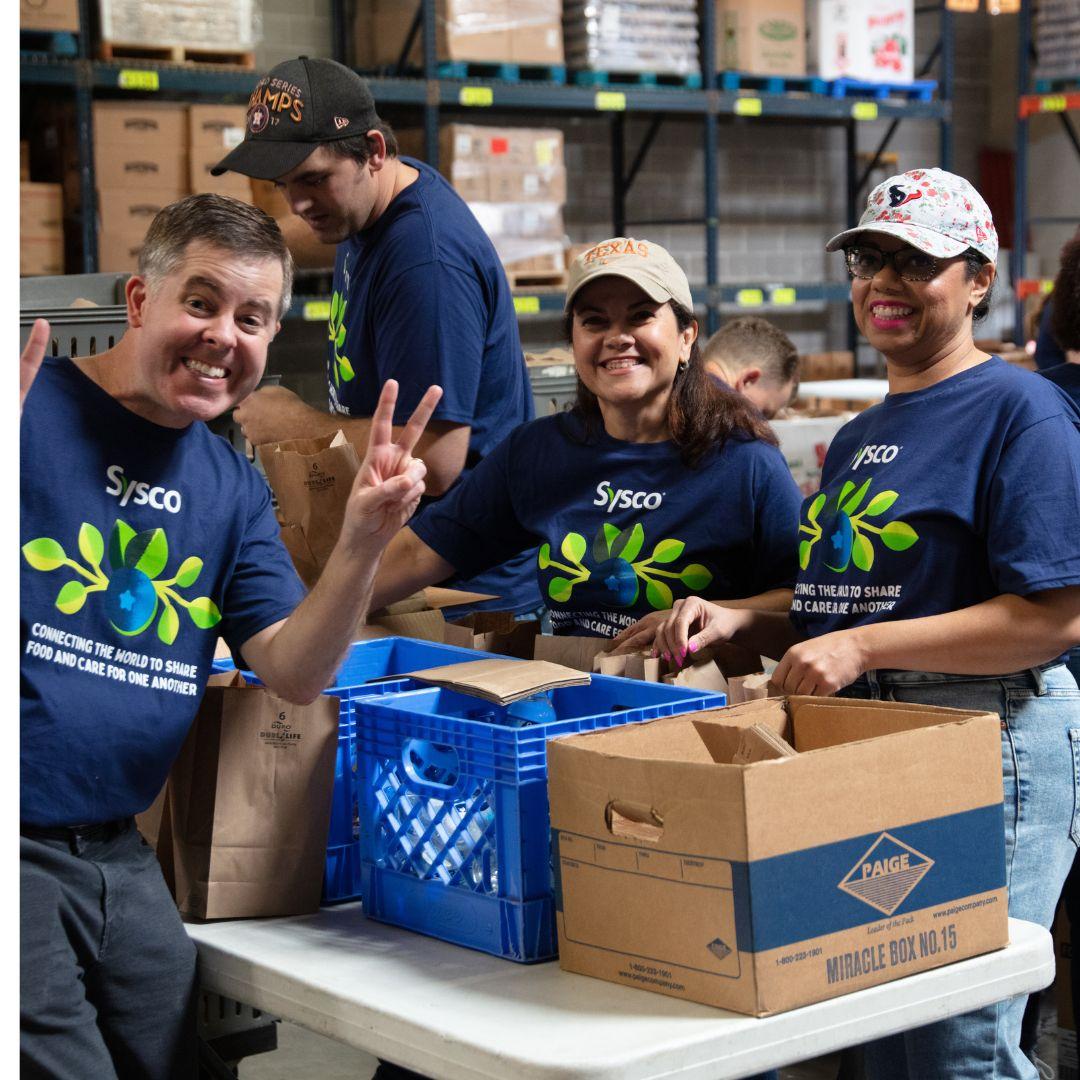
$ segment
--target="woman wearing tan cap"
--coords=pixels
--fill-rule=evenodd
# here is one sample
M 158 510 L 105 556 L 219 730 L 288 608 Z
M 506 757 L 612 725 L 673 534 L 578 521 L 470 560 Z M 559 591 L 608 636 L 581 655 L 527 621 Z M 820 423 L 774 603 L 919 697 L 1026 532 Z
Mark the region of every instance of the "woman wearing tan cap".
M 647 241 L 616 237 L 588 249 L 571 266 L 565 316 L 579 381 L 577 404 L 570 412 L 537 420 L 515 429 L 467 478 L 395 539 L 384 556 L 372 605 L 380 606 L 457 573 L 471 574 L 538 547 L 537 578 L 556 633 L 611 637 L 649 612 L 668 609 L 676 599 L 697 593 L 787 608 L 794 572 L 799 495 L 767 423 L 740 395 L 715 385 L 703 368 L 687 278 L 664 248 Z
M 1080 641 L 1080 412 L 1060 389 L 975 347 L 972 322 L 987 306 L 999 246 L 988 207 L 967 180 L 934 168 L 893 176 L 874 189 L 859 225 L 831 239 L 827 250 L 844 250 L 858 329 L 886 358 L 890 394 L 843 428 L 828 451 L 820 492 L 804 501 L 799 530 L 799 573 L 790 617 L 725 608 L 694 597 L 677 603 L 669 617 L 648 620 L 624 635 L 628 645 L 654 639 L 660 651 L 680 655 L 725 639 L 781 659 L 772 679 L 787 694 L 834 694 L 996 712 L 1001 716 L 1005 865 L 980 865 L 968 893 L 1009 889 L 1009 915 L 1049 926 L 1080 835 L 1080 693 L 1061 656 Z M 1036 1068 L 1019 1048 L 1024 996 L 867 1046 L 867 1075 L 872 1078 L 1037 1078 Z M 918 889 L 895 912 L 920 909 Z M 995 826 L 987 844 L 1001 844 L 1001 826 Z

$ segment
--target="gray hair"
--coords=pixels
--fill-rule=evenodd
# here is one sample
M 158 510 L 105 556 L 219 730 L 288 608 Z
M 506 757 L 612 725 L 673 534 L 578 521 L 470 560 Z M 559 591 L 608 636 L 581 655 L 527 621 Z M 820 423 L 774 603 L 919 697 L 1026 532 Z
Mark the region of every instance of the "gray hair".
M 282 270 L 282 288 L 278 317 L 283 316 L 290 306 L 294 269 L 293 260 L 277 223 L 264 211 L 234 198 L 210 193 L 203 193 L 188 196 L 162 208 L 155 216 L 147 232 L 138 260 L 138 274 L 154 286 L 180 266 L 188 247 L 193 241 L 202 241 L 246 259 L 257 258 L 278 259 Z

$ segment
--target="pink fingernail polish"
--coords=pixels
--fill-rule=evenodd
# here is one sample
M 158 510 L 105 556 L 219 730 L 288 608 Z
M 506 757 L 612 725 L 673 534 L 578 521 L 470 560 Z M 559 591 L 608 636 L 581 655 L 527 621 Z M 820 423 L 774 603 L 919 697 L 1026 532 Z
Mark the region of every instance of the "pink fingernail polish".
M 689 646 L 690 652 L 695 652 L 698 650 L 699 646 L 698 642 L 692 641 Z
M 670 663 L 671 661 L 671 657 L 669 653 L 665 651 L 663 654 L 663 657 L 665 661 Z
M 685 660 L 688 651 L 685 646 L 680 653 L 680 661 Z

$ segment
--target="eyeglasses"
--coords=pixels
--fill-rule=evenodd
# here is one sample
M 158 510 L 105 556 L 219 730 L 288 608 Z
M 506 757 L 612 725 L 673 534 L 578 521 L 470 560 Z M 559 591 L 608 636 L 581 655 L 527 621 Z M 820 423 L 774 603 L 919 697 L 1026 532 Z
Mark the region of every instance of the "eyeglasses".
M 906 281 L 919 282 L 931 280 L 938 274 L 941 268 L 939 260 L 915 248 L 905 247 L 890 253 L 869 245 L 858 245 L 845 248 L 847 269 L 852 277 L 868 280 L 872 279 L 886 264 L 891 265 L 898 275 Z

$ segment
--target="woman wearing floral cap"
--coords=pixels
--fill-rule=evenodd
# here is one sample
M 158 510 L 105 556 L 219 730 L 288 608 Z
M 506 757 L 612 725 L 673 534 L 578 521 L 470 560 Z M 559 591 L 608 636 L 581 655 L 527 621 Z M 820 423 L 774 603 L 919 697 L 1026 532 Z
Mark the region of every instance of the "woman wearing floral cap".
M 654 640 L 657 650 L 678 658 L 716 641 L 730 640 L 781 659 L 772 680 L 787 694 L 835 694 L 997 712 L 1001 717 L 1006 867 L 1010 915 L 1049 926 L 1080 835 L 1080 804 L 1074 760 L 1080 760 L 1080 691 L 1060 657 L 1080 641 L 1080 413 L 1060 389 L 975 347 L 972 322 L 985 313 L 996 272 L 997 236 L 986 203 L 966 180 L 936 168 L 895 175 L 874 189 L 858 226 L 830 239 L 826 250 L 844 252 L 858 329 L 886 358 L 889 392 L 883 403 L 860 414 L 838 433 L 824 462 L 821 491 L 804 502 L 800 522 L 799 575 L 789 616 L 725 608 L 694 597 L 681 600 L 667 616 L 651 616 L 619 637 L 620 645 Z M 867 1046 L 867 1072 L 871 1078 L 1037 1078 L 1036 1069 L 1019 1048 L 1024 996 Z

